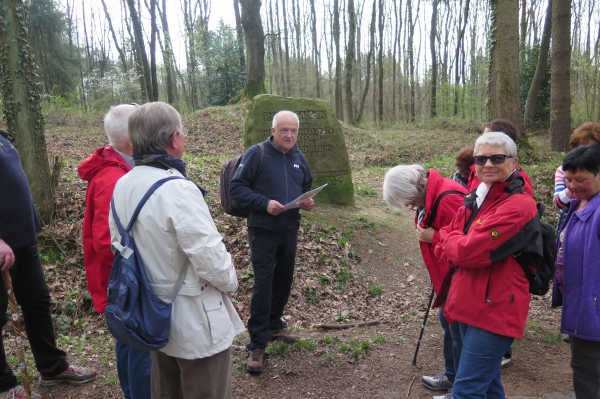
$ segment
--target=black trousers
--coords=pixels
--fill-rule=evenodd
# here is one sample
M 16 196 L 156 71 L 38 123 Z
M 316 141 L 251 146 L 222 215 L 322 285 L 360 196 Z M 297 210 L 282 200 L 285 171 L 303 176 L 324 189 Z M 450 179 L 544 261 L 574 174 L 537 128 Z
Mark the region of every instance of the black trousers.
M 297 242 L 297 230 L 292 230 L 282 233 L 277 233 L 258 228 L 248 227 L 251 252 L 251 259 L 254 272 L 254 282 L 250 308 L 250 318 L 248 322 L 248 328 L 251 341 L 247 348 L 249 350 L 266 347 L 268 342 L 268 330 L 274 330 L 286 327 L 286 325 L 281 319 L 290 294 L 293 280 Z
M 50 305 L 50 297 L 39 255 L 37 244 L 31 246 L 14 250 L 15 263 L 9 270 L 16 299 L 22 310 L 27 337 L 34 357 L 37 369 L 43 376 L 54 376 L 66 370 L 69 365 L 64 352 L 56 347 L 54 329 L 49 309 Z M 6 360 L 6 354 L 2 340 L 0 340 L 0 392 L 4 392 L 18 385 L 17 380 Z M 5 288 L 0 286 L 0 328 L 4 326 L 8 320 L 7 316 L 8 296 Z
M 572 352 L 571 365 L 573 372 L 573 382 L 575 394 L 577 399 L 600 399 L 600 341 L 593 341 L 577 338 L 571 335 L 570 340 L 571 350 Z

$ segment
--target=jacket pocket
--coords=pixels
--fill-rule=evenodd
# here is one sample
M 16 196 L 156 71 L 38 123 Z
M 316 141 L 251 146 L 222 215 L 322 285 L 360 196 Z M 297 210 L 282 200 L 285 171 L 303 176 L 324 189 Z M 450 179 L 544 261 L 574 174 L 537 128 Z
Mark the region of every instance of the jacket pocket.
M 226 308 L 223 303 L 224 299 L 222 293 L 216 292 L 217 295 L 210 295 L 202 299 L 203 306 L 209 322 L 212 340 L 212 344 L 216 344 L 227 336 L 232 326 L 230 318 Z

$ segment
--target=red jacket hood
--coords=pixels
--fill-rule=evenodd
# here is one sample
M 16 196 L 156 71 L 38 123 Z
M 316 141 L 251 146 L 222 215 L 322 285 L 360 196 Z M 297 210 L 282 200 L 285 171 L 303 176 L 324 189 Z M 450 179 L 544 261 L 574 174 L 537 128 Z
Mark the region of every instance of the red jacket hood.
M 81 179 L 88 182 L 100 171 L 107 167 L 116 166 L 125 170 L 126 172 L 132 169 L 117 151 L 110 146 L 106 146 L 99 148 L 89 157 L 84 160 L 78 167 L 78 172 Z

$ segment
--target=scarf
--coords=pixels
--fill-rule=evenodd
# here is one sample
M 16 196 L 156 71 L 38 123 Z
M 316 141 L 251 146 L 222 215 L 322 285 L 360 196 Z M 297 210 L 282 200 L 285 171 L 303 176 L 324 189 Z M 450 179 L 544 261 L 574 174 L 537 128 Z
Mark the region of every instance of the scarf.
M 149 166 L 164 169 L 172 168 L 178 170 L 187 180 L 186 165 L 183 160 L 175 158 L 162 149 L 153 153 L 147 153 L 141 154 L 133 153 L 134 167 L 139 166 Z M 209 192 L 194 182 L 204 197 Z

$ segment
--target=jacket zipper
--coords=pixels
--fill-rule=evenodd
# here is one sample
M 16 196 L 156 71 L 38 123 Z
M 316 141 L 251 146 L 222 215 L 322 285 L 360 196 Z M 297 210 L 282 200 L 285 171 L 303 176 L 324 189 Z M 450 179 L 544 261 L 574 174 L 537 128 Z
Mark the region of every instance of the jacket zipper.
M 289 188 L 287 174 L 287 159 L 286 154 L 283 154 L 284 158 L 284 170 L 286 186 L 286 204 L 289 198 Z
M 578 333 L 577 328 L 578 330 L 578 323 L 580 315 L 581 306 L 582 298 L 583 291 L 581 289 L 580 294 L 578 304 L 577 314 L 575 327 L 574 331 L 574 335 L 577 335 Z

